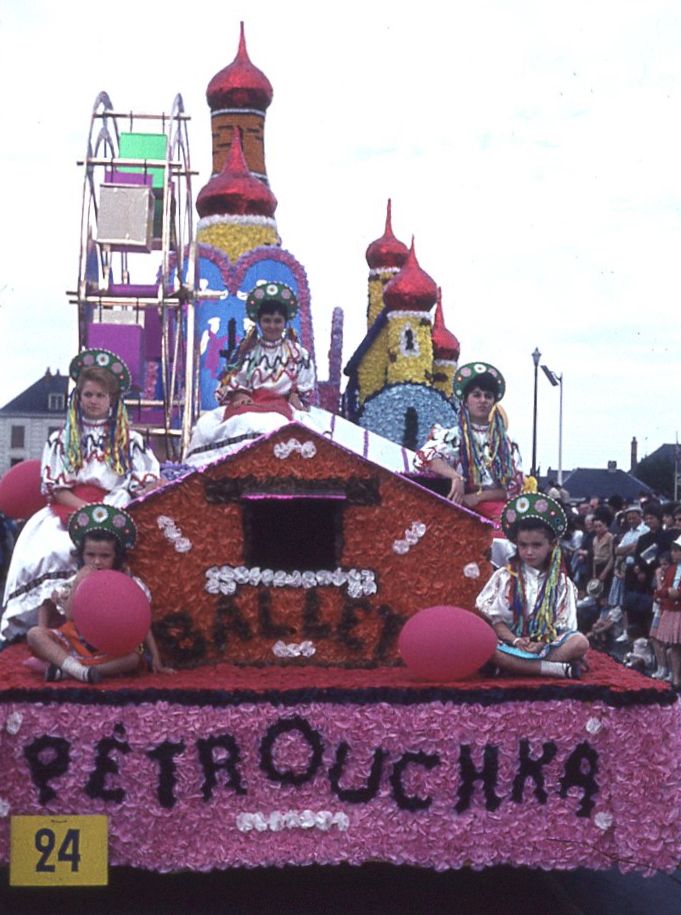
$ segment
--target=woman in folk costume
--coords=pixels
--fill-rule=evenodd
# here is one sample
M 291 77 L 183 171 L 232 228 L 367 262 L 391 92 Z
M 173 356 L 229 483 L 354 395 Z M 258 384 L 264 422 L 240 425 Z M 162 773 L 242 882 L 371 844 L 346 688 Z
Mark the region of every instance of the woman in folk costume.
M 314 425 L 309 414 L 309 406 L 314 397 L 316 384 L 314 364 L 308 352 L 298 341 L 292 328 L 286 326 L 297 312 L 298 304 L 294 291 L 282 283 L 272 282 L 258 285 L 249 294 L 246 305 L 248 317 L 255 323 L 237 349 L 234 360 L 223 376 L 215 397 L 221 406 L 201 416 L 193 432 L 186 459 L 187 463 L 198 466 L 235 451 L 259 436 L 273 431 L 293 420 Z
M 483 362 L 467 363 L 459 368 L 454 379 L 454 393 L 460 399 L 459 421 L 457 427 L 446 429 L 437 423 L 431 430 L 429 439 L 416 453 L 415 468 L 420 471 L 429 471 L 452 480 L 447 497 L 451 500 L 499 523 L 506 500 L 522 491 L 524 484 L 518 447 L 508 436 L 503 411 L 497 407 L 505 392 L 505 384 L 502 374 L 493 366 Z
M 129 429 L 128 416 L 122 397 L 130 385 L 130 375 L 126 365 L 117 355 L 102 349 L 86 349 L 71 361 L 70 375 L 76 384 L 70 396 L 66 422 L 63 428 L 51 435 L 43 451 L 41 488 L 49 504 L 29 519 L 17 540 L 6 582 L 0 631 L 0 640 L 10 640 L 25 633 L 36 622 L 38 609 L 42 602 L 50 597 L 57 584 L 71 575 L 75 569 L 66 522 L 71 513 L 89 503 L 102 502 L 123 508 L 148 486 L 158 484 L 159 466 L 157 459 L 138 433 Z
M 561 506 L 547 495 L 530 493 L 512 498 L 503 509 L 502 526 L 505 534 L 516 547 L 516 553 L 508 563 L 495 571 L 476 599 L 476 608 L 488 618 L 496 632 L 498 644 L 493 660 L 500 670 L 510 673 L 566 678 L 579 678 L 589 642 L 583 634 L 577 631 L 576 590 L 565 569 L 559 541 L 567 527 L 567 519 Z

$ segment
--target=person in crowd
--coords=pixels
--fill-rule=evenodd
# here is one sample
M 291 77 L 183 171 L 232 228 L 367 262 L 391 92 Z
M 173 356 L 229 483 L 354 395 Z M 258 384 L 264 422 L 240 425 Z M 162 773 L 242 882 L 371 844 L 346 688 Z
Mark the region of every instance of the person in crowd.
M 615 548 L 614 537 L 609 528 L 612 519 L 608 508 L 602 507 L 595 511 L 592 522 L 594 535 L 590 543 L 591 578 L 599 581 L 602 585 L 602 593 L 608 595 L 610 588 L 613 574 L 615 555 Z
M 643 510 L 643 521 L 646 529 L 636 541 L 633 553 L 633 562 L 625 569 L 623 607 L 627 628 L 624 633 L 644 637 L 648 635 L 652 617 L 654 582 L 654 572 L 658 565 L 658 556 L 663 552 L 669 550 L 672 540 L 670 533 L 662 528 L 662 513 L 659 504 L 648 499 Z
M 65 426 L 49 437 L 42 456 L 42 490 L 49 503 L 28 520 L 16 542 L 6 582 L 0 631 L 0 641 L 9 641 L 24 634 L 36 622 L 38 609 L 59 582 L 72 574 L 71 542 L 66 526 L 69 515 L 89 503 L 100 501 L 123 508 L 134 498 L 159 483 L 160 471 L 158 462 L 151 449 L 137 432 L 130 429 L 123 396 L 130 386 L 130 374 L 124 362 L 115 354 L 103 349 L 87 349 L 80 352 L 70 363 L 70 376 L 76 382 L 70 397 Z
M 234 359 L 223 376 L 216 394 L 219 407 L 202 415 L 194 428 L 185 461 L 190 465 L 200 466 L 239 449 L 261 435 L 275 430 L 293 420 L 314 426 L 309 410 L 316 393 L 315 367 L 311 356 L 298 341 L 292 328 L 287 326 L 298 311 L 298 302 L 293 290 L 283 283 L 270 282 L 257 285 L 248 296 L 246 306 L 248 317 L 255 323 L 237 349 Z
M 565 512 L 556 501 L 543 494 L 526 494 L 510 499 L 502 513 L 502 527 L 507 536 L 516 546 L 516 554 L 507 565 L 496 570 L 478 596 L 475 607 L 488 618 L 497 633 L 498 645 L 493 660 L 501 671 L 526 675 L 577 678 L 581 675 L 582 660 L 590 644 L 585 636 L 577 631 L 575 587 L 564 569 L 559 541 L 566 528 Z
M 581 538 L 578 546 L 573 553 L 571 563 L 571 575 L 580 595 L 585 593 L 588 582 L 592 576 L 592 544 L 595 534 L 593 526 L 594 514 L 579 515 L 582 525 Z
M 615 560 L 612 583 L 608 600 L 609 606 L 622 606 L 624 600 L 625 584 L 625 575 L 628 568 L 634 564 L 634 555 L 638 538 L 648 530 L 642 520 L 642 512 L 640 506 L 632 504 L 624 511 L 624 526 L 622 531 L 619 535 L 615 547 Z M 625 642 L 628 638 L 625 618 L 625 625 L 624 630 L 618 641 Z
M 125 511 L 106 504 L 89 504 L 72 514 L 69 524 L 69 534 L 76 548 L 77 572 L 63 583 L 40 608 L 38 624 L 27 631 L 27 641 L 35 657 L 46 662 L 45 679 L 51 683 L 68 677 L 88 683 L 97 683 L 103 678 L 133 673 L 144 669 L 144 657 L 140 649 L 112 658 L 86 642 L 73 621 L 73 602 L 78 587 L 89 575 L 105 569 L 130 573 L 126 563 L 126 552 L 135 545 L 136 529 L 132 517 Z M 155 672 L 174 672 L 163 665 L 153 634 L 150 629 L 143 643 L 149 655 L 151 670 Z M 151 596 L 145 584 L 138 578 L 131 576 L 150 601 Z
M 656 679 L 672 680 L 667 647 L 658 637 L 658 632 L 661 615 L 661 606 L 658 598 L 654 595 L 653 608 L 653 615 L 649 635 L 650 643 L 656 659 L 656 669 L 652 676 Z M 656 595 L 663 583 L 666 574 L 671 564 L 671 551 L 660 554 L 658 566 L 654 573 L 654 594 Z
M 433 426 L 428 439 L 415 455 L 415 470 L 422 472 L 432 472 L 449 480 L 450 486 L 447 497 L 456 504 L 460 504 L 499 523 L 504 506 L 508 498 L 521 492 L 523 488 L 523 477 L 519 452 L 516 444 L 508 437 L 504 415 L 498 405 L 505 392 L 505 382 L 500 372 L 494 366 L 481 362 L 464 364 L 457 371 L 454 381 L 454 393 L 460 401 L 459 420 L 457 427 L 447 429 L 438 424 Z
M 671 563 L 665 574 L 660 587 L 656 589 L 655 596 L 660 604 L 661 614 L 656 636 L 658 640 L 669 647 L 672 679 L 672 686 L 677 690 L 681 689 L 681 536 L 671 544 Z

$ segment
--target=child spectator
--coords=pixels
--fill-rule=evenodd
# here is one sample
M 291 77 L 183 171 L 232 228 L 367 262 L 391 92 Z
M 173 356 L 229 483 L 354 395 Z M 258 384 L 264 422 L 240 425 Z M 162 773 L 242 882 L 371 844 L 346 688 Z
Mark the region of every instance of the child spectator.
M 657 640 L 670 647 L 670 655 L 672 679 L 672 685 L 676 690 L 681 689 L 681 536 L 671 544 L 671 564 L 665 573 L 660 586 L 655 590 L 655 598 L 660 602 L 661 614 L 656 636 Z
M 488 617 L 496 632 L 499 642 L 493 661 L 501 670 L 516 674 L 578 678 L 581 674 L 581 663 L 589 644 L 585 636 L 577 631 L 575 587 L 564 569 L 558 540 L 565 531 L 567 523 L 564 511 L 558 503 L 543 494 L 526 494 L 512 499 L 505 506 L 502 516 L 502 527 L 509 540 L 516 544 L 517 553 L 506 566 L 495 571 L 476 600 L 476 607 Z
M 84 641 L 72 619 L 73 599 L 79 584 L 88 576 L 100 570 L 111 570 L 129 572 L 126 565 L 126 551 L 135 545 L 136 529 L 133 520 L 125 511 L 106 504 L 91 504 L 83 507 L 72 515 L 69 524 L 69 533 L 76 547 L 76 557 L 79 571 L 54 592 L 51 599 L 40 605 L 38 625 L 28 630 L 27 641 L 34 655 L 48 664 L 44 678 L 50 682 L 69 677 L 88 683 L 96 683 L 105 677 L 132 673 L 142 668 L 144 661 L 142 653 L 138 649 L 118 657 L 109 657 Z M 162 664 L 154 637 L 150 629 L 143 643 L 150 654 L 151 668 L 154 672 L 172 672 Z M 149 591 L 141 580 L 132 576 L 136 583 L 150 599 Z M 56 618 L 58 628 L 51 628 Z

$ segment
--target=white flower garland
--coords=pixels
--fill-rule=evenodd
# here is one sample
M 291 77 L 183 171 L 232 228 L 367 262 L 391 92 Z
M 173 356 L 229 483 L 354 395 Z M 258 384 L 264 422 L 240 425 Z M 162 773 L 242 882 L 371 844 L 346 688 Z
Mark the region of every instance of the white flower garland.
M 311 571 L 294 571 L 289 573 L 281 570 L 262 569 L 258 567 L 248 568 L 243 566 L 235 567 L 225 565 L 211 567 L 205 571 L 206 578 L 205 591 L 211 594 L 221 594 L 230 595 L 236 593 L 238 586 L 247 585 L 254 586 L 263 585 L 267 587 L 285 587 L 309 589 L 319 586 L 346 587 L 348 596 L 355 598 L 377 594 L 377 587 L 374 571 L 367 569 L 343 569 Z
M 276 221 L 274 218 L 260 215 L 236 214 L 229 214 L 221 215 L 219 214 L 200 218 L 197 225 L 197 231 L 217 225 L 261 226 L 270 227 L 276 230 Z
M 268 815 L 258 812 L 239 814 L 236 818 L 236 825 L 240 832 L 250 832 L 254 830 L 258 832 L 272 831 L 277 832 L 286 829 L 319 829 L 325 832 L 335 826 L 341 831 L 346 831 L 349 826 L 349 818 L 345 813 L 339 812 L 333 813 L 327 810 L 315 812 L 309 809 L 298 812 L 293 810 L 283 811 L 274 811 Z
M 306 441 L 301 444 L 296 438 L 291 438 L 286 442 L 276 443 L 273 448 L 273 453 L 278 459 L 283 460 L 289 457 L 293 452 L 297 452 L 305 459 L 311 459 L 317 454 L 316 447 L 312 441 Z
M 8 734 L 15 736 L 19 731 L 23 722 L 23 716 L 19 711 L 15 711 L 8 715 L 5 723 L 5 727 Z
M 409 528 L 405 530 L 404 539 L 394 541 L 392 547 L 394 552 L 400 555 L 408 553 L 412 546 L 416 545 L 426 532 L 427 528 L 424 522 L 414 521 Z
M 173 544 L 174 548 L 177 552 L 184 553 L 190 551 L 193 545 L 190 539 L 183 536 L 182 532 L 173 519 L 167 516 L 162 515 L 157 517 L 157 525 L 167 540 Z
M 316 648 L 312 641 L 306 640 L 299 643 L 284 643 L 281 639 L 273 645 L 272 650 L 274 655 L 279 658 L 310 657 L 316 653 Z

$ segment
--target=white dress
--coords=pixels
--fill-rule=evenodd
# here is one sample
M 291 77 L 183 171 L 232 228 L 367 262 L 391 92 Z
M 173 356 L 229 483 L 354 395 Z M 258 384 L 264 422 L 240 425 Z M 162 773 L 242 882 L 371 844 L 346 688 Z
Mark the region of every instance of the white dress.
M 58 585 L 73 574 L 75 567 L 72 551 L 73 545 L 66 528 L 48 505 L 36 513 L 27 521 L 16 543 L 7 577 L 0 628 L 0 643 L 23 634 L 37 622 L 37 609 L 49 597 Z M 83 466 L 75 473 L 65 471 L 63 464 L 63 430 L 53 433 L 45 446 L 42 459 L 42 493 L 50 498 L 55 489 L 71 488 L 79 483 L 95 485 L 109 491 L 103 501 L 123 509 L 147 482 L 159 479 L 160 471 L 157 459 L 138 433 L 130 431 L 130 471 L 124 476 L 118 475 L 105 461 L 105 444 L 109 426 L 106 421 L 93 423 L 82 420 L 82 446 Z
M 509 593 L 512 573 L 507 565 L 495 571 L 476 599 L 476 608 L 484 613 L 493 624 L 503 622 L 520 637 L 523 633 L 515 628 L 513 611 L 510 604 Z M 558 584 L 558 593 L 554 624 L 558 636 L 577 630 L 576 599 L 576 589 L 573 583 L 565 574 L 561 572 Z M 520 573 L 523 577 L 527 606 L 533 608 L 536 604 L 539 593 L 547 575 L 522 562 Z
M 284 338 L 272 343 L 260 339 L 246 355 L 240 367 L 229 375 L 222 384 L 219 393 L 221 399 L 226 400 L 230 394 L 242 391 L 249 393 L 264 392 L 286 399 L 294 391 L 303 401 L 311 399 L 316 385 L 314 364 L 306 349 L 294 340 Z M 294 419 L 289 419 L 280 412 L 242 412 L 224 418 L 226 408 L 224 405 L 201 415 L 193 431 L 185 461 L 189 465 L 199 467 L 239 450 L 250 442 L 264 434 L 270 433 L 292 421 L 318 428 L 309 412 L 291 408 Z

